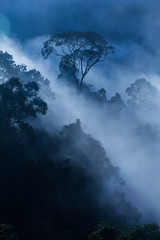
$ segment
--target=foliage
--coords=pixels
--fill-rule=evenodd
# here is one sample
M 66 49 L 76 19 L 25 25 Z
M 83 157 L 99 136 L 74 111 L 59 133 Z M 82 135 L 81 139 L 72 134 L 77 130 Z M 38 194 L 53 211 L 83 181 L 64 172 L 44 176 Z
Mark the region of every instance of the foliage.
M 114 47 L 108 46 L 106 41 L 98 34 L 90 31 L 89 32 L 71 31 L 67 32 L 53 35 L 50 39 L 45 42 L 42 50 L 42 54 L 45 59 L 51 54 L 61 57 L 59 65 L 60 70 L 61 74 L 61 77 L 69 77 L 74 83 L 78 91 L 81 91 L 83 86 L 83 81 L 85 77 L 89 71 L 93 66 L 99 62 L 103 62 L 108 54 L 114 52 Z
M 14 228 L 11 226 L 7 224 L 0 224 L 0 239 L 3 240 L 17 240 L 17 237 L 14 231 Z
M 37 113 L 44 114 L 45 114 L 47 109 L 47 105 L 38 95 L 39 88 L 37 83 L 35 82 L 29 82 L 26 84 L 22 84 L 20 80 L 17 78 L 13 78 L 8 81 L 7 82 L 0 85 L 0 114 L 1 112 L 0 119 L 1 123 L 3 122 L 9 124 L 18 123 L 26 121 L 27 119 L 31 117 L 35 118 L 37 114 Z
M 131 240 L 159 240 L 160 238 L 160 226 L 158 224 L 154 223 L 151 224 L 137 225 L 132 228 L 129 229 L 128 234 L 128 239 Z
M 114 219 L 115 221 L 128 224 L 132 221 L 137 222 L 141 216 L 138 210 L 125 200 L 125 195 L 122 191 L 120 185 L 123 181 L 119 176 L 119 169 L 112 164 L 100 142 L 83 132 L 80 120 L 65 126 L 59 132 L 47 133 L 41 128 L 33 128 L 32 124 L 39 114 L 46 115 L 47 105 L 39 96 L 39 87 L 47 86 L 48 80 L 43 78 L 39 71 L 33 70 L 28 71 L 25 65 L 16 65 L 11 55 L 0 52 L 0 70 L 2 83 L 0 87 L 0 180 L 0 190 L 1 194 L 0 203 L 0 222 L 7 222 L 15 226 L 23 240 L 42 240 L 46 239 L 71 240 L 85 240 L 89 232 L 93 231 L 99 221 Z M 108 46 L 105 40 L 99 35 L 93 32 L 84 32 L 72 31 L 55 35 L 49 40 L 45 42 L 42 52 L 45 59 L 52 53 L 61 57 L 60 64 L 61 77 L 71 77 L 78 91 L 83 90 L 92 99 L 105 106 L 110 116 L 115 117 L 126 107 L 118 92 L 107 102 L 106 92 L 103 88 L 96 92 L 91 92 L 88 85 L 83 84 L 84 77 L 96 63 L 103 61 L 113 48 Z M 160 238 L 160 229 L 158 224 L 137 225 L 126 230 L 112 222 L 101 222 L 97 230 L 89 234 L 89 240 L 156 240 Z M 159 93 L 151 84 L 144 79 L 139 79 L 126 90 L 129 97 L 127 108 L 137 110 L 154 103 Z M 11 226 L 1 224 L 0 229 L 0 236 L 3 240 L 16 239 Z M 141 134 L 153 135 L 150 125 L 140 125 Z M 8 80 L 9 76 L 14 76 Z
M 38 95 L 39 88 L 37 82 L 29 82 L 24 84 L 17 78 L 13 78 L 6 82 L 0 85 L 0 123 L 1 137 L 4 136 L 6 140 L 12 136 L 18 138 L 23 139 L 24 140 L 26 136 L 32 132 L 32 128 L 30 122 L 32 119 L 36 118 L 37 114 L 45 114 L 47 110 L 47 105 Z
M 116 225 L 112 222 L 106 223 L 104 222 L 98 225 L 98 230 L 93 232 L 89 234 L 88 239 L 91 240 L 159 240 L 160 238 L 160 227 L 159 225 L 155 223 L 140 225 L 136 225 L 127 229 L 125 229 L 121 226 Z
M 98 230 L 93 232 L 89 234 L 88 239 L 91 240 L 118 240 L 118 239 L 120 240 L 120 236 L 122 236 L 122 231 L 120 227 L 115 225 L 111 222 L 107 223 L 103 222 L 98 225 Z
M 19 78 L 24 84 L 32 81 L 37 83 L 40 89 L 40 92 L 44 99 L 46 96 L 44 95 L 49 95 L 53 96 L 53 92 L 52 94 L 49 84 L 49 80 L 48 79 L 43 77 L 40 72 L 35 69 L 29 70 L 27 70 L 27 66 L 23 64 L 21 65 L 17 65 L 14 60 L 12 56 L 6 52 L 4 52 L 0 51 L 0 79 L 1 83 L 4 83 L 4 81 L 8 81 L 11 78 Z
M 128 102 L 128 110 L 134 112 L 140 111 L 144 113 L 150 109 L 155 110 L 157 109 L 157 102 L 160 96 L 160 95 L 157 89 L 149 83 L 146 79 L 142 78 L 143 79 L 137 79 L 133 84 L 132 82 L 131 86 L 126 89 L 126 93 L 127 93 L 129 97 Z
M 1 182 L 5 182 L 5 185 L 0 185 L 1 198 L 0 199 L 0 222 L 8 222 L 14 225 L 23 240 L 34 239 L 34 240 L 53 239 L 59 236 L 59 239 L 85 239 L 88 233 L 93 230 L 98 222 L 102 219 L 108 220 L 112 217 L 119 219 L 122 215 L 118 216 L 110 198 L 110 183 L 115 176 L 118 183 L 121 180 L 117 177 L 118 173 L 118 169 L 112 165 L 99 141 L 97 141 L 83 132 L 79 120 L 77 122 L 66 126 L 57 134 L 50 136 L 46 133 L 42 131 L 33 131 L 33 135 L 28 142 L 15 141 L 16 133 L 12 139 L 8 138 L 7 146 L 1 140 L 0 151 L 0 174 Z M 130 213 L 130 217 L 133 218 L 132 211 L 123 213 L 123 217 Z

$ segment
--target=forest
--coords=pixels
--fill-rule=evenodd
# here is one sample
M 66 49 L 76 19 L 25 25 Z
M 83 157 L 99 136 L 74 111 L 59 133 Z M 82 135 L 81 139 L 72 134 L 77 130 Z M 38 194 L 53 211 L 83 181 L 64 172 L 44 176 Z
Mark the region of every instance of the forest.
M 147 216 L 145 216 L 143 207 L 134 203 L 134 197 L 131 193 L 131 200 L 127 195 L 127 176 L 121 170 L 121 166 L 111 158 L 131 162 L 129 174 L 134 167 L 132 159 L 136 158 L 144 160 L 152 157 L 154 152 L 153 160 L 156 165 L 156 160 L 159 150 L 160 133 L 159 128 L 159 108 L 160 93 L 157 88 L 144 78 L 137 79 L 126 88 L 127 99 L 123 99 L 118 91 L 111 97 L 107 96 L 108 89 L 102 88 L 95 90 L 94 86 L 86 81 L 87 76 L 97 64 L 105 64 L 104 60 L 116 54 L 115 48 L 109 45 L 103 37 L 97 33 L 92 31 L 85 32 L 73 30 L 53 35 L 44 42 L 41 52 L 44 59 L 44 67 L 51 56 L 58 60 L 59 72 L 56 79 L 57 86 L 54 91 L 54 83 L 35 69 L 30 69 L 24 64 L 17 64 L 10 52 L 0 51 L 0 184 L 0 240 L 7 240 L 133 240 L 160 240 L 160 225 L 155 222 L 159 219 L 151 216 L 152 206 L 149 208 L 146 201 Z M 134 174 L 133 176 L 135 183 L 139 181 Z M 146 190 L 143 200 L 148 197 Z M 137 178 L 141 173 L 137 169 Z M 146 177 L 142 176 L 142 182 Z M 140 185 L 137 191 L 144 185 Z M 140 165 L 145 163 L 141 160 Z

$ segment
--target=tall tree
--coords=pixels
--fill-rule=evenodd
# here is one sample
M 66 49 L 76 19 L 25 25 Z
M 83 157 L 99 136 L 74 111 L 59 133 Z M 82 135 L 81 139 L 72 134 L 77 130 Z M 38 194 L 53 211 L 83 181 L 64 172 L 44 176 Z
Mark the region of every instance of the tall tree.
M 59 66 L 61 73 L 68 73 L 74 81 L 74 83 L 78 92 L 82 90 L 84 79 L 89 71 L 96 63 L 104 61 L 106 56 L 110 53 L 114 53 L 114 48 L 108 45 L 106 41 L 103 37 L 96 33 L 91 31 L 86 32 L 74 31 L 69 31 L 60 34 L 56 34 L 50 37 L 50 39 L 45 42 L 41 52 L 45 60 L 51 54 L 53 54 L 60 57 L 60 61 Z

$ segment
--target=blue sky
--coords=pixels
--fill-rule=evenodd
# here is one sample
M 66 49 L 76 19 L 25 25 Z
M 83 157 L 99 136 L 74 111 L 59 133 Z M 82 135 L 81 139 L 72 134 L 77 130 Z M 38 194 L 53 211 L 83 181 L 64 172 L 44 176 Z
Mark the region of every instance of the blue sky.
M 30 0 L 1 0 L 1 5 L 0 12 L 7 17 L 11 25 L 11 34 L 22 40 L 39 35 L 62 31 L 73 29 L 86 30 L 94 30 L 98 32 L 113 41 L 124 43 L 128 41 L 134 41 L 141 44 L 145 41 L 144 38 L 147 30 L 156 29 L 159 18 L 159 11 L 160 3 L 155 0 L 154 3 L 150 1 L 132 0 L 129 1 L 125 0 L 86 0 L 88 1 L 80 0 L 34 0 L 36 1 Z

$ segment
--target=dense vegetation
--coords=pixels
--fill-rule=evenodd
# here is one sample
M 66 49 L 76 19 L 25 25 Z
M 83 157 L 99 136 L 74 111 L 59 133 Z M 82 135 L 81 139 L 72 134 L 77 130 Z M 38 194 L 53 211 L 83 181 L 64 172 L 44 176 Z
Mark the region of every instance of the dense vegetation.
M 59 131 L 48 132 L 39 124 L 38 119 L 47 113 L 47 104 L 46 100 L 48 96 L 52 99 L 54 108 L 54 100 L 55 96 L 49 86 L 49 80 L 44 78 L 38 71 L 34 70 L 27 71 L 27 67 L 23 65 L 16 65 L 11 55 L 7 53 L 0 52 L 0 75 L 1 79 L 0 92 L 0 188 L 1 195 L 0 200 L 0 239 L 5 240 L 56 240 L 83 240 L 87 239 L 92 240 L 153 240 L 160 239 L 160 227 L 156 224 L 140 225 L 132 226 L 141 219 L 141 213 L 124 198 L 123 187 L 124 182 L 120 175 L 119 168 L 113 165 L 101 143 L 88 134 L 84 133 L 79 118 L 72 123 L 66 125 Z M 144 79 L 139 79 L 126 90 L 129 98 L 126 105 L 117 92 L 109 101 L 103 88 L 96 92 L 91 90 L 90 86 L 82 82 L 81 93 L 88 102 L 92 101 L 99 108 L 105 109 L 105 114 L 115 120 L 122 114 L 147 114 L 148 107 L 154 107 L 159 95 L 159 91 Z M 68 69 L 62 65 L 63 56 L 60 63 L 60 74 L 59 79 L 63 79 L 66 84 L 70 81 L 70 86 L 75 88 L 75 83 L 72 84 L 71 74 L 75 74 L 75 66 L 69 65 Z M 149 122 L 141 125 L 137 119 L 135 132 L 144 136 L 152 137 L 152 127 Z M 103 52 L 99 45 L 94 51 L 100 51 L 98 55 L 85 49 L 85 58 L 90 57 L 99 61 L 102 54 L 109 54 Z M 74 55 L 74 51 L 68 57 L 71 65 Z M 81 58 L 81 52 L 76 51 L 76 58 Z M 96 232 L 97 224 L 101 221 L 106 221 L 101 224 Z M 106 222 L 114 219 L 115 224 Z M 68 63 L 65 55 L 65 64 Z
M 160 227 L 158 224 L 154 223 L 151 224 L 137 225 L 134 226 L 129 228 L 125 228 L 124 226 L 113 224 L 113 222 L 109 222 L 107 223 L 103 222 L 98 225 L 98 230 L 91 233 L 89 235 L 88 239 L 91 240 L 135 240 L 156 240 L 160 239 Z

